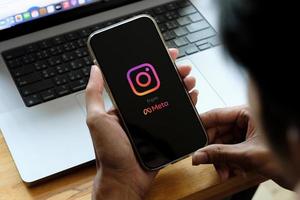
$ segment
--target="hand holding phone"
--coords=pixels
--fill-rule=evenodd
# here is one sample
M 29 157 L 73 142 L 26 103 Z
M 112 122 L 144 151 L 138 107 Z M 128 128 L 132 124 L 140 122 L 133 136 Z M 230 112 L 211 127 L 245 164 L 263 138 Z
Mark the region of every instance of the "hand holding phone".
M 95 66 L 91 70 L 91 75 L 86 92 L 87 112 L 88 116 L 87 120 L 90 130 L 95 149 L 97 168 L 97 175 L 95 179 L 93 194 L 95 197 L 101 194 L 102 190 L 108 187 L 111 195 L 117 194 L 121 195 L 125 194 L 132 199 L 138 199 L 134 196 L 140 196 L 139 199 L 143 199 L 143 196 L 147 191 L 158 171 L 146 171 L 141 168 L 135 156 L 128 138 L 119 121 L 116 110 L 105 111 L 102 96 L 104 88 L 104 82 L 99 68 Z M 179 66 L 178 70 L 193 101 L 196 105 L 198 92 L 192 89 L 195 87 L 195 79 L 189 75 L 192 67 L 186 66 Z M 173 49 L 170 52 L 171 57 L 175 60 L 179 52 Z M 107 199 L 121 199 L 121 197 L 107 197 Z M 134 193 L 128 194 L 128 191 L 135 191 L 138 193 Z
M 143 15 L 125 21 L 94 33 L 89 38 L 88 45 L 95 62 L 99 65 L 109 93 L 115 106 L 119 112 L 120 120 L 129 138 L 136 155 L 141 165 L 148 170 L 155 170 L 177 161 L 189 155 L 198 149 L 206 145 L 206 134 L 196 110 L 191 101 L 175 66 L 163 42 L 162 38 L 154 21 L 151 17 Z

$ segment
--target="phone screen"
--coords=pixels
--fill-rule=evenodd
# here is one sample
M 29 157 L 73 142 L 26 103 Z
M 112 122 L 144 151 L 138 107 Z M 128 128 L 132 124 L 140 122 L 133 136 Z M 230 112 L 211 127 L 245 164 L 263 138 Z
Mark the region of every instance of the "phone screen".
M 148 169 L 156 169 L 175 161 L 187 155 L 204 146 L 207 140 L 205 132 L 197 114 L 190 100 L 182 82 L 174 66 L 173 62 L 170 58 L 153 21 L 147 17 L 141 17 L 134 20 L 96 34 L 92 36 L 89 43 L 93 53 L 100 67 L 123 120 L 132 144 L 142 165 Z

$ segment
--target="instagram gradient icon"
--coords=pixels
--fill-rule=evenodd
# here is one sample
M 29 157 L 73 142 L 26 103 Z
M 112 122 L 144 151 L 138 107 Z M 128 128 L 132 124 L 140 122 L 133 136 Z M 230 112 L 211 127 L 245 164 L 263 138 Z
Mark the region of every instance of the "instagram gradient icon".
M 147 63 L 131 68 L 127 73 L 127 78 L 130 86 L 134 94 L 138 96 L 143 96 L 154 92 L 160 88 L 160 81 L 158 77 L 157 73 L 155 69 L 151 64 Z

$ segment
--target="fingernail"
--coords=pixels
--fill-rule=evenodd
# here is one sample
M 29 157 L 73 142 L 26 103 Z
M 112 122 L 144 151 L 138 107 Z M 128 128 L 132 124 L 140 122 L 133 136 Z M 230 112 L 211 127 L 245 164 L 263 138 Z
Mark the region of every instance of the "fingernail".
M 195 153 L 192 158 L 193 165 L 203 164 L 207 164 L 208 162 L 208 158 L 206 153 L 202 152 L 195 152 Z
M 92 66 L 91 70 L 94 71 L 95 71 L 97 66 L 93 65 Z
M 179 50 L 176 48 L 171 48 L 168 50 L 172 51 L 176 51 L 178 54 Z

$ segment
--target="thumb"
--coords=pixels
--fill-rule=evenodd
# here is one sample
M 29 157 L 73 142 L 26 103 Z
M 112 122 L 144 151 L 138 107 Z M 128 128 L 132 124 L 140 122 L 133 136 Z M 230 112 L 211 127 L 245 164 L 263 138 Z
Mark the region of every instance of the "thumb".
M 104 89 L 104 84 L 102 76 L 100 69 L 96 66 L 92 66 L 91 71 L 90 77 L 86 90 L 86 103 L 87 113 L 90 114 L 95 112 L 96 113 L 101 113 L 105 112 L 104 102 L 102 96 Z
M 244 152 L 242 148 L 240 148 L 238 144 L 236 145 L 213 144 L 206 147 L 195 152 L 192 158 L 193 165 L 206 164 L 224 164 L 228 163 L 229 164 L 242 165 L 246 164 L 243 162 L 246 162 L 244 158 Z

